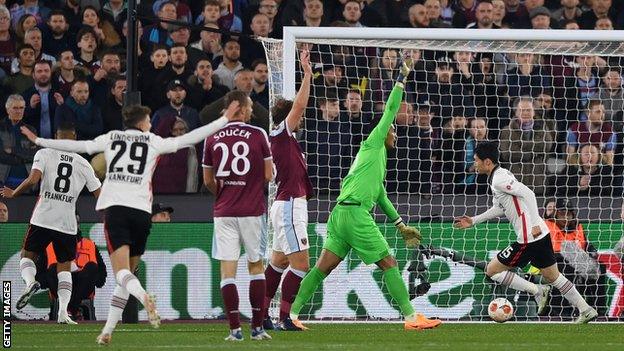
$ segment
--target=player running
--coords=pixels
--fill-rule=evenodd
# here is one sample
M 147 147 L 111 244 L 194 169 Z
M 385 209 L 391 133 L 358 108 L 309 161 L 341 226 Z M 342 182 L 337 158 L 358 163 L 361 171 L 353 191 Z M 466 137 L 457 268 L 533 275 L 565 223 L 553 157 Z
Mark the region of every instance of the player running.
M 30 175 L 14 190 L 7 187 L 0 189 L 0 194 L 7 198 L 15 198 L 41 181 L 39 196 L 32 215 L 21 253 L 20 267 L 21 275 L 26 284 L 26 289 L 17 302 L 16 308 L 20 310 L 26 306 L 31 298 L 40 288 L 40 283 L 35 280 L 36 268 L 34 261 L 43 252 L 51 241 L 57 255 L 58 265 L 58 299 L 59 305 L 57 323 L 78 324 L 69 317 L 67 309 L 72 293 L 71 261 L 76 257 L 76 244 L 78 227 L 76 219 L 76 201 L 85 186 L 97 197 L 100 192 L 101 184 L 88 161 L 74 152 L 64 152 L 51 149 L 40 149 L 35 155 Z M 57 129 L 56 138 L 71 140 L 76 138 L 75 128 L 68 124 L 63 124 Z
M 237 102 L 240 108 L 227 125 L 204 142 L 203 173 L 204 184 L 216 197 L 214 208 L 214 233 L 212 247 L 212 257 L 220 261 L 221 280 L 220 287 L 230 326 L 230 333 L 224 340 L 231 341 L 243 340 L 239 315 L 239 297 L 236 285 L 236 275 L 241 244 L 245 249 L 250 277 L 249 296 L 252 309 L 252 321 L 251 340 L 272 339 L 263 328 L 263 307 L 266 288 L 263 263 L 267 240 L 266 235 L 266 207 L 265 186 L 272 178 L 272 158 L 267 134 L 263 129 L 246 124 L 251 118 L 253 102 L 246 93 L 234 89 L 225 96 L 226 105 Z
M 274 228 L 273 251 L 270 262 L 265 271 L 267 288 L 264 306 L 265 319 L 264 324 L 265 329 L 275 329 L 268 313 L 268 308 L 278 288 L 283 272 L 291 266 L 283 281 L 280 305 L 279 329 L 297 331 L 301 329 L 294 325 L 289 317 L 290 307 L 294 300 L 301 282 L 309 268 L 309 244 L 307 232 L 308 220 L 307 201 L 313 194 L 312 186 L 307 174 L 307 168 L 303 153 L 295 136 L 300 126 L 309 99 L 312 74 L 308 49 L 301 52 L 300 60 L 304 75 L 299 92 L 293 101 L 278 100 L 273 107 L 271 113 L 276 128 L 270 133 L 271 150 L 276 168 L 277 193 L 270 210 L 270 217 Z
M 310 298 L 319 285 L 345 257 L 352 248 L 366 264 L 376 263 L 383 271 L 383 278 L 391 296 L 397 301 L 404 316 L 406 330 L 416 330 L 433 328 L 442 323 L 438 320 L 431 320 L 415 312 L 409 298 L 408 292 L 394 258 L 390 253 L 390 248 L 370 213 L 376 203 L 378 204 L 391 221 L 395 224 L 409 247 L 413 247 L 419 244 L 421 236 L 418 230 L 405 224 L 388 198 L 384 186 L 384 180 L 386 172 L 387 150 L 394 147 L 396 137 L 392 124 L 402 100 L 405 82 L 413 64 L 409 59 L 402 64 L 397 81 L 388 99 L 382 118 L 365 141 L 361 142 L 361 147 L 347 175 L 342 183 L 338 203 L 331 212 L 327 227 L 327 237 L 320 257 L 316 265 L 303 280 L 295 300 L 291 307 L 290 317 L 295 325 L 302 329 L 306 329 L 297 318 L 303 306 Z
M 552 246 L 548 227 L 539 214 L 535 193 L 525 185 L 517 180 L 511 172 L 499 166 L 499 155 L 498 146 L 490 141 L 479 144 L 475 150 L 475 169 L 477 173 L 488 175 L 493 197 L 493 206 L 485 212 L 474 217 L 463 216 L 455 219 L 455 227 L 465 229 L 488 220 L 505 215 L 512 224 L 517 236 L 517 241 L 498 253 L 496 257 L 487 264 L 486 274 L 492 280 L 516 290 L 524 291 L 534 296 L 538 306 L 538 316 L 543 311 L 547 303 L 551 287 L 538 285 L 530 282 L 509 270 L 515 267 L 522 267 L 529 263 L 541 270 L 541 274 L 548 283 L 560 290 L 561 294 L 574 306 L 581 312 L 575 323 L 587 323 L 597 317 L 597 311 L 588 305 L 572 283 L 562 274 L 558 270 Z
M 104 226 L 108 249 L 117 283 L 113 293 L 107 321 L 101 333 L 96 340 L 98 344 L 106 345 L 110 343 L 112 333 L 124 310 L 129 294 L 141 301 L 147 312 L 150 323 L 156 328 L 160 325 L 160 318 L 156 309 L 155 297 L 144 290 L 134 272 L 145 249 L 146 243 L 151 227 L 151 206 L 153 197 L 151 183 L 152 177 L 159 155 L 175 152 L 179 149 L 195 145 L 224 126 L 239 106 L 235 103 L 228 107 L 224 116 L 205 126 L 178 137 L 164 139 L 150 132 L 150 108 L 137 105 L 125 107 L 122 112 L 125 131 L 111 131 L 92 140 L 86 141 L 54 140 L 38 138 L 26 128 L 22 128 L 22 133 L 39 146 L 91 154 L 104 152 L 107 166 L 106 178 L 96 205 L 96 210 L 104 210 Z

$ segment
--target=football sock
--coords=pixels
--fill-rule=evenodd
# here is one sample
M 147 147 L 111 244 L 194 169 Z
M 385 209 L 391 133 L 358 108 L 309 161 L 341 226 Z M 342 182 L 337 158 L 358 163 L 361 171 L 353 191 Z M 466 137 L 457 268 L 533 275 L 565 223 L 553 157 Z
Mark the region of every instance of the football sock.
M 102 333 L 107 334 L 112 334 L 119 320 L 123 319 L 122 318 L 123 311 L 126 305 L 129 296 L 129 292 L 124 288 L 118 284 L 114 288 L 108 315 L 106 323 L 103 329 Z
M 295 299 L 291 306 L 290 316 L 294 319 L 298 319 L 298 316 L 304 304 L 309 300 L 312 295 L 317 289 L 320 284 L 327 276 L 325 273 L 321 272 L 318 268 L 314 267 L 305 277 L 301 282 L 299 290 Z
M 139 301 L 144 305 L 144 301 L 146 292 L 141 285 L 137 277 L 133 274 L 127 269 L 122 269 L 116 273 L 117 283 L 123 287 L 132 295 Z
M 221 281 L 221 292 L 224 303 L 224 305 L 228 319 L 230 328 L 232 330 L 240 328 L 239 300 L 239 297 L 237 289 L 234 278 L 227 278 L 222 280 Z
M 409 299 L 409 294 L 404 282 L 400 274 L 398 267 L 393 267 L 388 269 L 383 272 L 383 278 L 389 292 L 392 297 L 399 305 L 401 311 L 403 315 L 407 317 L 411 317 L 415 312 L 413 307 Z
M 528 281 L 516 274 L 510 271 L 495 273 L 491 278 L 492 280 L 516 290 L 527 292 L 533 295 L 535 295 L 540 291 L 537 285 Z
M 26 257 L 20 259 L 20 267 L 21 275 L 27 286 L 35 282 L 36 268 L 35 263 L 29 258 L 24 258 Z
M 269 264 L 265 270 L 266 292 L 264 300 L 264 318 L 269 318 L 268 312 L 271 302 L 275 295 L 280 283 L 282 274 L 284 270 L 280 268 L 276 267 L 272 264 Z
M 58 313 L 60 314 L 62 313 L 66 314 L 69 301 L 70 301 L 72 292 L 72 276 L 70 272 L 66 271 L 62 271 L 57 273 L 58 281 L 58 286 L 57 291 L 59 307 Z
M 301 282 L 305 276 L 306 273 L 302 271 L 293 269 L 291 269 L 286 275 L 283 282 L 282 287 L 282 291 L 280 305 L 280 321 L 282 321 L 289 317 L 291 306 L 294 301 L 300 286 Z
M 249 291 L 249 299 L 252 309 L 252 328 L 262 327 L 264 316 L 264 305 L 266 290 L 266 283 L 264 274 L 259 274 L 250 276 Z
M 580 294 L 573 283 L 568 280 L 563 274 L 559 274 L 558 278 L 554 281 L 551 285 L 558 289 L 563 296 L 574 306 L 578 308 L 581 312 L 585 311 L 590 308 L 590 307 Z

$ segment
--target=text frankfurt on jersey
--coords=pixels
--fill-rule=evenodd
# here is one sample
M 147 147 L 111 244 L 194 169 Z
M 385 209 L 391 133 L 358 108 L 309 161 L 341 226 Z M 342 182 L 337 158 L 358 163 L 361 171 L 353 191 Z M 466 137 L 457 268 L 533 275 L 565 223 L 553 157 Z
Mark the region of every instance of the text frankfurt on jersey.
M 150 140 L 150 136 L 148 133 L 147 135 L 141 134 L 136 135 L 132 134 L 123 134 L 113 133 L 111 136 L 111 140 L 114 141 L 136 142 L 141 142 L 148 143 Z
M 61 201 L 68 203 L 72 203 L 74 200 L 74 196 L 70 196 L 65 194 L 57 193 L 48 191 L 44 191 L 43 197 L 46 199 Z
M 248 139 L 251 137 L 251 132 L 249 131 L 236 128 L 232 128 L 230 129 L 222 130 L 217 133 L 216 132 L 213 136 L 215 140 L 219 140 L 221 138 L 228 136 L 236 136 Z
M 108 181 L 123 182 L 134 184 L 139 184 L 141 183 L 143 178 L 142 176 L 130 175 L 118 173 L 108 173 L 107 176 Z

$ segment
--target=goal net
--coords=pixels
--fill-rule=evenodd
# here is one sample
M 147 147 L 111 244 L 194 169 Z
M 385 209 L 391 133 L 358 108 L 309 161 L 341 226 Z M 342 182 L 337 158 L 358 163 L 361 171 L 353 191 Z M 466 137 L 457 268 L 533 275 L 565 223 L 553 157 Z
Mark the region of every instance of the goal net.
M 388 153 L 386 190 L 404 220 L 420 229 L 424 239 L 419 249 L 407 249 L 394 227 L 377 208 L 373 214 L 396 257 L 416 310 L 430 316 L 449 320 L 488 321 L 488 303 L 496 297 L 506 297 L 515 307 L 515 320 L 571 320 L 578 313 L 555 291 L 545 314 L 537 317 L 535 300 L 527 294 L 504 288 L 488 279 L 484 273 L 486 262 L 517 239 L 510 224 L 501 218 L 464 231 L 452 228 L 453 216 L 480 214 L 492 205 L 487 177 L 474 173 L 474 147 L 483 140 L 498 141 L 502 166 L 512 171 L 519 180 L 534 190 L 550 224 L 559 268 L 576 286 L 588 302 L 606 319 L 624 314 L 624 291 L 622 287 L 622 147 L 624 96 L 622 84 L 624 45 L 621 32 L 607 31 L 434 30 L 363 28 L 286 28 L 283 41 L 264 39 L 270 72 L 270 101 L 278 97 L 293 98 L 302 75 L 297 58 L 304 43 L 309 48 L 315 74 L 304 127 L 298 136 L 307 158 L 308 169 L 316 194 L 309 204 L 309 228 L 311 265 L 318 259 L 326 234 L 326 223 L 339 191 L 341 179 L 346 175 L 361 143 L 381 116 L 403 56 L 415 59 L 415 71 L 409 76 L 403 100 L 395 120 L 396 148 Z M 352 252 L 330 275 L 302 311 L 302 319 L 339 320 L 400 320 L 397 304 L 389 296 L 376 265 L 366 265 Z M 527 265 L 518 269 L 518 274 L 538 284 L 544 283 L 538 269 Z M 559 199 L 559 210 L 551 210 Z

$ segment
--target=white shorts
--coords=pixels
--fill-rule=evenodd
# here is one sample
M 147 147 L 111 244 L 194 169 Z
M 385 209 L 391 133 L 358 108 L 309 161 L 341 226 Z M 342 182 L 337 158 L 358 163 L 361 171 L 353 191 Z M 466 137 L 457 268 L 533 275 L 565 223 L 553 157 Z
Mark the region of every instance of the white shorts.
M 241 217 L 214 217 L 214 232 L 212 244 L 212 258 L 219 260 L 235 261 L 239 259 L 241 245 L 243 246 L 249 262 L 257 262 L 265 257 L 267 242 L 267 230 L 266 215 L 261 216 Z
M 300 198 L 296 198 L 288 201 L 275 201 L 272 205 L 270 212 L 271 219 L 274 230 L 273 243 L 273 250 L 283 253 L 287 255 L 309 249 L 309 242 L 307 233 L 308 219 L 307 200 Z

